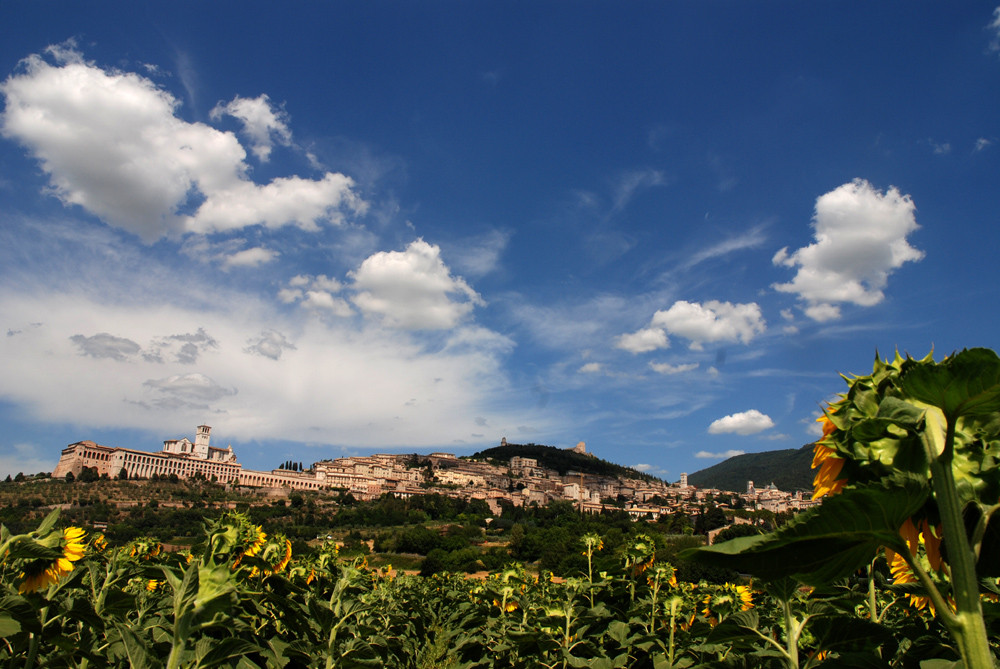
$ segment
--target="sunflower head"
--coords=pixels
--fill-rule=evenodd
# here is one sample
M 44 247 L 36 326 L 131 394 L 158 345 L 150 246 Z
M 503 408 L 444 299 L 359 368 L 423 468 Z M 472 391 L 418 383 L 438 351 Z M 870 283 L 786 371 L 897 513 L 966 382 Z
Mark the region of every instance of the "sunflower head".
M 844 464 L 844 459 L 838 456 L 836 450 L 820 442 L 815 442 L 812 468 L 820 468 L 814 479 L 814 488 L 813 499 L 818 499 L 826 494 L 833 495 L 841 492 L 848 480 L 840 477 Z
M 23 541 L 31 541 L 50 555 L 27 560 L 19 576 L 21 582 L 19 586 L 19 593 L 33 592 L 58 583 L 65 575 L 70 573 L 74 567 L 73 563 L 81 559 L 86 554 L 85 531 L 76 527 L 71 527 L 61 530 L 53 530 L 37 541 L 26 537 Z
M 516 601 L 507 601 L 505 602 L 499 599 L 493 599 L 493 605 L 502 610 L 503 612 L 508 613 L 512 612 L 518 609 L 518 605 Z

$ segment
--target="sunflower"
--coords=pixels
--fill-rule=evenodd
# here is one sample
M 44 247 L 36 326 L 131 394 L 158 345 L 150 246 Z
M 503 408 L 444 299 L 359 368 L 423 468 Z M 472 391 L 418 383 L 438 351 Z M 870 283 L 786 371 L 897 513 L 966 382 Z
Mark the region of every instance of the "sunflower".
M 79 560 L 84 556 L 86 549 L 84 541 L 85 532 L 81 528 L 70 527 L 63 530 L 59 541 L 61 550 L 59 555 L 53 559 L 37 559 L 30 562 L 20 574 L 22 581 L 18 588 L 20 594 L 36 591 L 57 583 L 65 575 L 73 570 L 73 563 Z
M 252 528 L 254 541 L 246 550 L 244 554 L 251 557 L 255 556 L 264 546 L 268 535 L 263 531 L 262 526 L 258 525 Z
M 503 602 L 497 599 L 493 599 L 493 605 L 499 608 L 503 611 L 509 613 L 514 611 L 518 609 L 518 604 L 514 601 L 509 601 Z
M 273 565 L 270 571 L 273 575 L 284 570 L 290 562 L 292 555 L 292 545 L 290 540 L 286 539 L 285 542 L 285 549 L 284 554 L 280 561 L 277 564 Z
M 736 587 L 737 596 L 741 604 L 741 611 L 746 611 L 753 607 L 753 597 L 750 587 L 741 585 Z
M 835 449 L 822 444 L 837 428 L 825 413 L 818 421 L 823 423 L 823 437 L 814 444 L 814 456 L 811 467 L 815 469 L 820 468 L 814 479 L 814 487 L 813 500 L 828 494 L 832 496 L 840 492 L 847 483 L 846 479 L 838 478 L 841 473 L 845 460 L 838 456 Z
M 267 535 L 263 530 L 261 525 L 249 526 L 250 535 L 244 543 L 249 543 L 248 547 L 244 550 L 237 552 L 236 557 L 231 568 L 235 570 L 241 564 L 243 556 L 254 557 L 263 549 L 267 542 Z
M 941 538 L 935 534 L 934 530 L 926 520 L 921 521 L 919 530 L 912 518 L 906 520 L 901 527 L 899 533 L 906 542 L 911 555 L 916 557 L 919 545 L 923 544 L 928 562 L 934 571 L 939 571 L 942 567 L 942 559 L 940 550 Z M 904 556 L 886 547 L 886 558 L 889 564 L 894 584 L 901 584 L 914 583 L 918 581 L 909 566 Z M 910 605 L 919 610 L 928 609 L 933 616 L 936 612 L 934 604 L 929 597 L 912 594 L 908 594 L 907 599 Z

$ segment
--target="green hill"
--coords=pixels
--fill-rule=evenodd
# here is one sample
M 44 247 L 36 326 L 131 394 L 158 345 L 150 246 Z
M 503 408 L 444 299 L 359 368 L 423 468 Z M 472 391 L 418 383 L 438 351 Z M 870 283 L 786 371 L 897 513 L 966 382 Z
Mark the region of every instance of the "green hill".
M 493 460 L 507 462 L 513 457 L 517 456 L 536 459 L 540 467 L 552 469 L 563 475 L 570 471 L 600 476 L 632 478 L 646 480 L 659 480 L 654 477 L 636 470 L 609 462 L 589 454 L 582 454 L 569 450 L 544 445 L 528 444 L 524 445 L 514 444 L 490 448 L 473 454 L 469 459 L 478 460 Z
M 746 454 L 733 457 L 713 466 L 689 475 L 688 484 L 701 488 L 715 488 L 737 492 L 745 491 L 748 480 L 752 480 L 758 489 L 768 486 L 773 482 L 777 488 L 784 491 L 811 490 L 815 472 L 811 468 L 813 453 L 813 445 L 809 444 L 798 449 L 790 449 Z

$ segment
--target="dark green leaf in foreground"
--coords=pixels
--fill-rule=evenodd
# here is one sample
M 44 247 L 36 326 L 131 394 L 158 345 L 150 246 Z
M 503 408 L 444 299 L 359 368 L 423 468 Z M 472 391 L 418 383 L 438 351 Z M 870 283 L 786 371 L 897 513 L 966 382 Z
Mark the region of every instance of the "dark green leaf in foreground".
M 881 546 L 900 546 L 899 527 L 924 504 L 929 491 L 927 481 L 918 476 L 899 473 L 879 484 L 845 490 L 842 494 L 826 499 L 821 507 L 801 515 L 783 528 L 771 534 L 738 538 L 718 545 L 685 551 L 681 557 L 698 560 L 705 564 L 746 572 L 767 580 L 791 577 L 809 585 L 820 585 L 848 575 L 868 562 Z

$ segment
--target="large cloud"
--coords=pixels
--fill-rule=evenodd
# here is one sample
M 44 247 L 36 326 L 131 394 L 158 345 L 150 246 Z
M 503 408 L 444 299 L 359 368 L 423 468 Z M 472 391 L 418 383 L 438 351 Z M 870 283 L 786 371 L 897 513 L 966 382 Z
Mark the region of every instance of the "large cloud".
M 357 293 L 352 299 L 355 305 L 367 315 L 380 318 L 386 326 L 402 329 L 445 329 L 455 327 L 475 306 L 485 304 L 481 297 L 460 277 L 453 277 L 440 256 L 440 248 L 419 239 L 410 244 L 405 251 L 379 252 L 366 259 L 357 270 L 351 273 Z
M 0 321 L 10 325 L 10 335 L 0 338 L 0 356 L 6 373 L 0 376 L 0 396 L 35 420 L 76 424 L 83 430 L 108 426 L 144 430 L 168 435 L 202 423 L 213 425 L 221 438 L 237 440 L 285 439 L 315 444 L 339 444 L 372 448 L 438 446 L 468 439 L 482 430 L 475 420 L 485 417 L 498 430 L 511 430 L 526 419 L 544 426 L 547 422 L 532 410 L 508 409 L 512 401 L 500 366 L 512 343 L 483 328 L 461 327 L 447 335 L 445 343 L 431 352 L 404 331 L 375 328 L 359 331 L 334 326 L 299 310 L 283 314 L 244 294 L 219 292 L 213 308 L 172 306 L 150 294 L 140 305 L 109 304 L 82 294 L 35 292 L 0 291 Z M 199 325 L 186 334 L 173 334 L 178 323 Z M 197 347 L 196 361 L 183 358 L 186 345 Z M 158 349 L 159 359 L 142 354 Z
M 363 212 L 367 205 L 355 192 L 353 181 L 342 174 L 326 173 L 319 181 L 288 176 L 260 186 L 247 179 L 246 153 L 234 135 L 200 123 L 190 123 L 177 116 L 179 101 L 148 79 L 134 73 L 105 70 L 85 61 L 73 48 L 49 48 L 49 59 L 34 54 L 23 61 L 21 71 L 0 85 L 7 102 L 0 124 L 3 135 L 24 144 L 49 176 L 53 194 L 68 205 L 78 205 L 112 225 L 128 230 L 148 242 L 166 235 L 188 231 L 207 233 L 258 224 L 275 227 L 291 224 L 314 230 L 319 223 L 339 223 L 346 213 Z M 267 127 L 269 137 L 276 132 L 280 139 L 282 126 L 256 118 L 237 97 L 225 110 L 240 115 L 249 128 Z M 253 130 L 254 148 L 262 147 Z
M 729 415 L 712 422 L 708 429 L 709 434 L 724 434 L 731 433 L 745 436 L 757 433 L 772 428 L 774 424 L 773 420 L 768 416 L 755 409 Z
M 773 285 L 776 290 L 796 294 L 805 304 L 805 313 L 816 321 L 832 320 L 840 317 L 839 303 L 847 303 L 863 306 L 873 306 L 882 302 L 889 275 L 908 261 L 919 261 L 924 253 L 908 244 L 906 236 L 918 228 L 914 215 L 915 207 L 911 199 L 893 187 L 883 194 L 866 181 L 857 179 L 817 198 L 813 223 L 815 243 L 790 253 L 784 247 L 772 258 L 775 264 L 798 269 L 792 282 Z
M 684 337 L 690 341 L 690 348 L 698 350 L 706 343 L 739 341 L 747 345 L 756 335 L 764 332 L 767 326 L 757 303 L 737 304 L 712 300 L 701 304 L 681 300 L 676 302 L 668 310 L 660 310 L 655 313 L 649 326 L 634 333 L 620 336 L 616 343 L 617 347 L 635 353 L 640 353 L 668 347 L 669 343 L 668 334 Z

